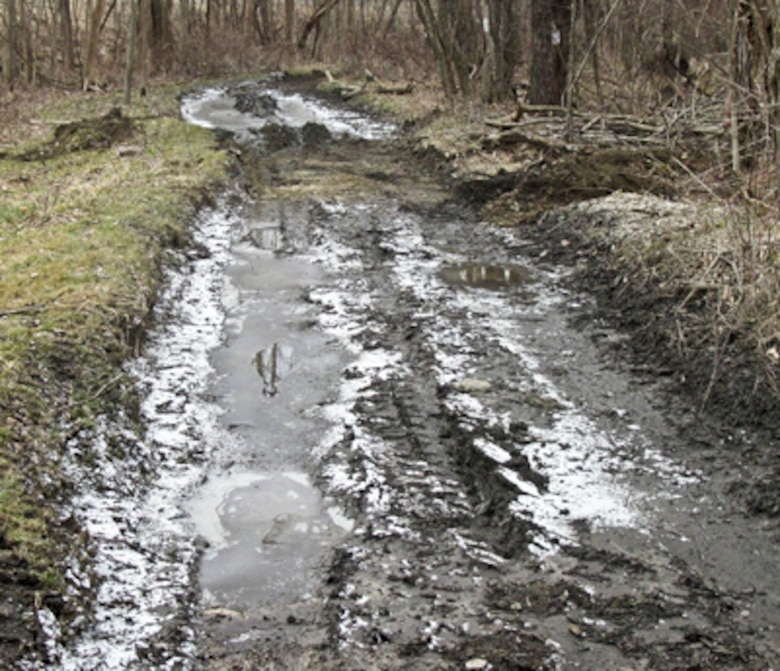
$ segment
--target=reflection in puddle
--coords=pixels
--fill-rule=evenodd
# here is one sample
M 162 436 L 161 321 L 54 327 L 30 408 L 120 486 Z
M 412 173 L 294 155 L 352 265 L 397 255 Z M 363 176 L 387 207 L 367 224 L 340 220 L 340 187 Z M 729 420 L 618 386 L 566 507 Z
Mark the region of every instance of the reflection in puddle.
M 536 281 L 532 272 L 524 266 L 512 264 L 465 263 L 442 267 L 439 276 L 444 282 L 451 285 L 491 289 L 500 289 L 510 287 L 523 287 L 532 284 Z
M 260 249 L 274 251 L 281 249 L 283 241 L 283 236 L 279 226 L 267 226 L 263 227 L 250 228 L 248 235 L 253 244 Z
M 209 548 L 203 559 L 201 578 L 207 601 L 234 606 L 271 602 L 290 595 L 306 596 L 314 583 L 315 570 L 329 547 L 352 529 L 352 524 L 341 511 L 322 499 L 305 474 L 291 471 L 276 473 L 243 472 L 217 475 L 209 479 L 190 502 L 188 508 L 199 534 L 208 542 Z
M 263 381 L 263 395 L 274 397 L 278 392 L 277 383 L 294 368 L 293 351 L 291 347 L 274 343 L 271 347 L 258 351 L 253 360 L 257 371 Z

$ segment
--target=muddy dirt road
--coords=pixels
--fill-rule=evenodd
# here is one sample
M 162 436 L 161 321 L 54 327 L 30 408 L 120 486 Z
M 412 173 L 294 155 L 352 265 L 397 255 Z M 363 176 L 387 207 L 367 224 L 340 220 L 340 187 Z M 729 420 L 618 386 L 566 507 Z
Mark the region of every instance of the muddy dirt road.
M 73 583 L 96 597 L 96 607 L 63 633 L 43 608 L 38 617 L 52 644 L 48 669 L 648 669 L 777 669 L 780 664 L 780 564 L 777 560 L 777 526 L 766 518 L 744 516 L 725 491 L 733 475 L 727 456 L 733 443 L 752 436 L 717 434 L 650 380 L 636 376 L 608 353 L 619 334 L 576 318 L 593 308 L 588 298 L 565 288 L 565 270 L 530 264 L 522 231 L 499 229 L 477 220 L 410 156 L 393 128 L 328 106 L 277 83 L 252 83 L 194 93 L 183 102 L 187 119 L 226 132 L 243 170 L 239 186 L 196 222 L 198 249 L 177 259 L 145 356 L 133 364 L 145 394 L 143 412 L 150 429 L 142 441 L 120 426 L 103 426 L 72 448 L 93 450 L 99 469 L 83 483 L 74 507 L 94 540 L 93 572 L 74 562 Z

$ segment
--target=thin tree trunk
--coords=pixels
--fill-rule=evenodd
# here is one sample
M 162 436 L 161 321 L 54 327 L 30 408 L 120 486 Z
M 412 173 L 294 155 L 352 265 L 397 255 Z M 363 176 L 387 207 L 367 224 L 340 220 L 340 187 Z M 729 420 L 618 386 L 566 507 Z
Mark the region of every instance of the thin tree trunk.
M 593 75 L 597 98 L 601 107 L 604 103 L 601 81 L 601 72 L 599 55 L 599 51 L 596 47 L 600 31 L 597 33 L 596 25 L 598 4 L 595 0 L 584 0 L 583 7 L 584 11 L 583 15 L 586 37 L 588 44 L 588 53 L 590 56 Z
M 739 174 L 741 170 L 741 157 L 739 137 L 738 109 L 737 109 L 740 92 L 738 82 L 738 64 L 737 60 L 738 26 L 739 21 L 738 12 L 738 6 L 739 0 L 730 0 L 729 48 L 729 83 L 727 104 L 729 112 L 730 130 L 731 165 L 734 174 Z
M 295 8 L 295 0 L 284 0 L 285 22 L 285 45 L 292 46 L 294 38 Z
M 320 22 L 341 0 L 324 0 L 307 21 L 302 32 L 301 36 L 296 47 L 300 50 L 304 50 L 309 34 L 316 28 L 317 28 Z
M 139 58 L 141 66 L 141 84 L 140 88 L 142 97 L 146 94 L 148 84 L 150 52 L 149 51 L 149 21 L 151 13 L 150 8 L 150 4 L 151 0 L 139 0 L 139 23 L 138 27 L 140 43 L 139 54 Z
M 75 61 L 74 54 L 74 48 L 73 31 L 70 0 L 60 0 L 59 11 L 63 44 L 63 57 L 66 70 L 71 70 Z
M 394 28 L 396 19 L 398 12 L 403 0 L 395 0 L 395 3 L 391 12 L 390 16 L 387 21 L 384 31 L 385 36 Z
M 565 94 L 565 106 L 567 111 L 566 118 L 566 139 L 570 142 L 573 138 L 573 115 L 574 91 L 576 84 L 575 75 L 576 53 L 576 29 L 578 0 L 571 0 L 571 10 L 569 37 L 569 50 L 567 64 L 567 80 Z
M 19 33 L 22 39 L 23 64 L 25 68 L 25 77 L 28 84 L 35 85 L 37 74 L 36 66 L 37 67 L 35 54 L 33 46 L 32 25 L 32 17 L 28 17 L 28 13 L 31 8 L 26 8 L 24 3 L 20 2 L 18 9 L 17 24 Z
M 131 14 L 130 25 L 128 31 L 128 40 L 125 79 L 124 96 L 124 102 L 128 107 L 131 103 L 133 73 L 135 65 L 135 56 L 138 27 L 138 4 L 139 0 L 130 0 Z
M 6 83 L 9 89 L 13 88 L 16 77 L 17 70 L 16 51 L 16 39 L 18 32 L 16 9 L 16 0 L 6 0 L 5 4 L 6 14 L 7 36 L 6 43 L 5 60 L 3 72 Z
M 416 0 L 415 4 L 418 17 L 424 27 L 439 70 L 441 82 L 447 99 L 453 99 L 457 93 L 457 84 L 451 68 L 447 48 L 445 44 L 445 38 L 442 34 L 429 0 Z
M 780 0 L 774 0 L 772 4 L 772 41 L 771 60 L 769 68 L 770 86 L 772 93 L 772 103 L 771 120 L 773 131 L 774 153 L 774 159 L 776 175 L 776 200 L 780 199 Z
M 260 0 L 260 25 L 261 39 L 264 44 L 270 44 L 273 39 L 274 33 L 272 24 L 273 20 L 271 4 L 270 0 Z

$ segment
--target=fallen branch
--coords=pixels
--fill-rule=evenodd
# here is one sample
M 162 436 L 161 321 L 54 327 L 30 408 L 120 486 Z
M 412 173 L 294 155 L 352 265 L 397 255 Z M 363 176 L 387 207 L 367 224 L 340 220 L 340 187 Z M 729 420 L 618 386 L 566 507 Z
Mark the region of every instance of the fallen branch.
M 550 119 L 546 118 L 533 118 L 522 121 L 518 121 L 495 119 L 485 119 L 484 124 L 489 127 L 504 130 L 508 130 L 550 123 Z
M 0 310 L 0 318 L 14 315 L 32 313 L 40 311 L 45 306 L 39 305 L 30 305 L 19 308 L 4 310 Z
M 565 116 L 566 113 L 566 109 L 560 106 L 554 105 L 531 105 L 522 103 L 518 103 L 514 115 L 514 120 L 519 121 L 523 114 L 545 114 L 559 116 Z
M 413 84 L 409 83 L 405 85 L 380 85 L 374 92 L 379 94 L 402 95 L 411 94 L 414 89 Z
M 544 139 L 540 137 L 527 134 L 515 129 L 493 136 L 486 137 L 482 142 L 482 148 L 488 151 L 503 148 L 517 144 L 525 144 L 537 149 L 545 151 L 571 151 L 570 147 L 564 143 L 551 140 Z

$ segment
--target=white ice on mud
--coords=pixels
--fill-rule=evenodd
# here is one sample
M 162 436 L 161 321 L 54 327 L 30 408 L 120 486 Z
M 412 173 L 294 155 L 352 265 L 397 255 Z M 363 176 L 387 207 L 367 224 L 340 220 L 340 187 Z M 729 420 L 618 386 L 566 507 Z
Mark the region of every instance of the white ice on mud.
M 236 100 L 225 87 L 211 87 L 196 95 L 188 96 L 182 103 L 181 112 L 184 119 L 190 123 L 207 128 L 219 128 L 234 132 L 240 136 L 250 130 L 257 130 L 269 123 L 275 123 L 298 129 L 308 123 L 318 123 L 326 127 L 333 136 L 340 137 L 344 136 L 369 140 L 389 139 L 397 131 L 393 125 L 372 120 L 361 114 L 348 110 L 329 107 L 312 98 L 306 98 L 296 93 L 285 93 L 280 90 L 268 89 L 266 93 L 276 101 L 276 109 L 262 117 L 238 111 L 235 106 Z

